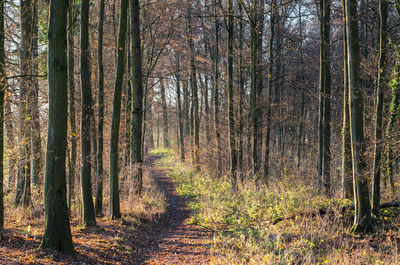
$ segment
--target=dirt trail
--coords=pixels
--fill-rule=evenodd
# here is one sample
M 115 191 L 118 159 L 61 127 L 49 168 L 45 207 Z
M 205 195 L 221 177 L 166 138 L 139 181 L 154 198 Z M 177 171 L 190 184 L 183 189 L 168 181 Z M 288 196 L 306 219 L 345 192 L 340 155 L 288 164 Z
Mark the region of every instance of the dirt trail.
M 187 220 L 190 218 L 190 211 L 184 198 L 180 196 L 176 193 L 175 186 L 171 179 L 167 177 L 167 172 L 156 167 L 155 165 L 156 157 L 149 157 L 147 165 L 148 169 L 159 185 L 160 189 L 164 191 L 169 206 L 165 215 L 162 219 L 160 225 L 154 228 L 153 232 L 149 236 L 153 244 L 145 247 L 139 251 L 142 257 L 139 261 L 139 264 L 209 264 L 210 260 L 209 250 L 211 238 L 211 233 L 203 230 L 199 226 L 187 224 Z

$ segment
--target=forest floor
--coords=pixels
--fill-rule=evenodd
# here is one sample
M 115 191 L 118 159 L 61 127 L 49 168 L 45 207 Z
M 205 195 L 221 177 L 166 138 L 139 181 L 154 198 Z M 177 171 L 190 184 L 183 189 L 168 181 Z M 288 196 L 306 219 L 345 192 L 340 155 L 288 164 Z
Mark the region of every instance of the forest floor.
M 147 159 L 147 168 L 149 176 L 153 178 L 158 185 L 159 190 L 163 192 L 167 203 L 166 211 L 150 221 L 137 223 L 128 218 L 116 221 L 112 221 L 106 217 L 97 219 L 97 227 L 91 228 L 82 227 L 79 220 L 73 218 L 71 222 L 71 229 L 76 255 L 70 255 L 41 250 L 37 250 L 40 244 L 44 228 L 44 221 L 42 217 L 30 218 L 16 218 L 10 215 L 6 220 L 6 230 L 0 241 L 0 264 L 74 264 L 78 265 L 101 264 L 208 264 L 210 260 L 211 234 L 198 226 L 190 224 L 191 211 L 185 199 L 176 193 L 175 186 L 171 179 L 167 177 L 166 171 L 157 168 L 154 162 L 158 159 L 154 156 Z

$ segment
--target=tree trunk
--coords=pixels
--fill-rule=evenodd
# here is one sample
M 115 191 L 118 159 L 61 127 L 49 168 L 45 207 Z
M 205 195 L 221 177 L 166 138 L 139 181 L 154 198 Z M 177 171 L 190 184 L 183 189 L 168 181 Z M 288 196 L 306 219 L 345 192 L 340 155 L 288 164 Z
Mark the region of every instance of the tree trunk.
M 252 164 L 254 177 L 255 175 L 257 180 L 260 174 L 262 141 L 261 133 L 262 129 L 260 123 L 261 115 L 261 108 L 263 84 L 262 75 L 263 70 L 262 57 L 262 47 L 264 11 L 264 1 L 254 0 L 253 7 L 253 12 L 251 24 L 251 96 L 250 106 L 252 115 L 253 130 L 252 139 L 252 151 L 253 159 Z
M 17 187 L 16 198 L 15 202 L 17 206 L 21 205 L 24 207 L 28 207 L 31 203 L 31 166 L 30 162 L 31 156 L 31 105 L 30 90 L 32 87 L 32 80 L 31 76 L 32 72 L 32 4 L 31 0 L 21 1 L 20 11 L 21 17 L 21 31 L 22 35 L 21 42 L 20 58 L 21 64 L 21 74 L 22 76 L 20 86 L 20 104 L 19 108 L 20 128 L 20 149 Z
M 95 210 L 97 216 L 102 216 L 103 200 L 103 138 L 104 104 L 104 81 L 103 58 L 103 32 L 104 10 L 104 0 L 100 0 L 99 20 L 98 37 L 98 116 L 97 139 L 97 151 L 96 158 L 97 162 L 96 171 L 96 189 Z
M 193 34 L 192 28 L 191 15 L 191 5 L 188 8 L 188 30 L 189 38 L 188 43 L 189 41 L 190 57 L 190 78 L 192 94 L 193 123 L 193 164 L 196 172 L 200 171 L 200 156 L 199 129 L 200 125 L 199 112 L 198 91 L 197 84 L 197 78 L 195 62 L 195 55 L 196 57 L 192 34 Z
M 68 31 L 67 35 L 68 47 L 68 82 L 69 104 L 69 121 L 71 137 L 70 155 L 69 159 L 68 182 L 68 202 L 69 210 L 71 210 L 71 204 L 74 198 L 74 191 L 76 175 L 76 168 L 77 146 L 76 124 L 75 101 L 75 94 L 74 71 L 74 35 L 76 15 L 76 10 L 73 6 L 73 1 L 70 1 L 68 5 Z
M 131 0 L 131 12 L 132 26 L 131 31 L 132 35 L 132 71 L 133 97 L 132 120 L 132 145 L 131 162 L 133 167 L 134 165 L 133 178 L 136 186 L 134 191 L 136 195 L 141 196 L 143 184 L 142 175 L 143 165 L 143 161 L 141 148 L 142 144 L 142 128 L 143 106 L 143 94 L 142 71 L 141 43 L 140 20 L 140 15 L 139 8 L 140 10 L 139 0 Z
M 244 143 L 243 139 L 244 131 L 244 106 L 245 86 L 244 73 L 243 50 L 243 36 L 244 32 L 243 25 L 243 8 L 242 4 L 239 4 L 239 62 L 238 60 L 239 68 L 238 78 L 239 86 L 238 119 L 239 124 L 238 127 L 238 170 L 241 182 L 243 183 L 244 179 L 244 174 L 243 153 Z
M 12 100 L 9 94 L 5 99 L 5 126 L 7 137 L 7 144 L 8 166 L 8 190 L 15 185 L 17 170 L 17 162 L 16 141 L 13 120 L 14 119 L 11 107 L 11 102 Z
M 330 59 L 330 0 L 320 0 L 320 86 L 320 95 L 319 116 L 320 114 L 319 123 L 319 144 L 318 167 L 318 180 L 328 197 L 330 193 L 330 156 L 331 158 L 330 149 L 330 124 L 331 120 L 330 113 L 331 82 Z
M 49 96 L 49 107 L 48 130 L 45 182 L 45 230 L 40 249 L 50 249 L 70 253 L 74 252 L 70 227 L 66 196 L 66 166 L 67 132 L 68 78 L 67 45 L 67 21 L 68 5 L 67 1 L 55 0 L 51 0 L 50 6 L 49 29 L 48 37 L 49 41 L 48 58 Z
M 227 81 L 228 103 L 228 110 L 229 132 L 230 160 L 230 176 L 232 188 L 236 190 L 237 175 L 237 152 L 236 148 L 235 127 L 235 121 L 233 95 L 233 37 L 234 33 L 233 16 L 233 4 L 232 0 L 229 0 L 228 5 L 228 25 L 227 32 L 228 30 L 227 51 Z
M 264 176 L 264 182 L 267 183 L 268 179 L 269 162 L 270 144 L 271 121 L 272 111 L 271 105 L 272 101 L 273 82 L 273 78 L 274 74 L 273 75 L 274 56 L 274 52 L 273 50 L 275 38 L 275 26 L 276 6 L 276 2 L 272 0 L 271 4 L 270 27 L 269 53 L 268 81 L 267 104 L 267 111 L 266 116 L 267 114 L 266 129 L 265 145 Z
M 4 182 L 4 106 L 6 83 L 4 82 L 5 78 L 5 66 L 4 68 L 5 60 L 5 56 L 4 41 L 5 37 L 4 30 L 4 9 L 5 1 L 1 0 L 0 3 L 0 237 L 3 233 L 4 227 L 4 198 L 3 200 L 4 194 L 3 190 Z
M 369 197 L 367 172 L 366 171 L 366 145 L 364 136 L 363 119 L 363 103 L 361 82 L 360 75 L 360 59 L 361 61 L 360 49 L 358 25 L 357 0 L 346 0 L 346 22 L 348 36 L 347 40 L 348 46 L 349 80 L 349 89 L 350 105 L 351 109 L 350 114 L 351 138 L 353 167 L 353 179 L 355 195 L 355 216 L 352 231 L 357 232 L 365 232 L 370 231 L 372 227 L 371 220 L 371 211 Z
M 216 145 L 217 167 L 217 178 L 221 178 L 222 174 L 222 170 L 221 137 L 219 127 L 219 91 L 218 87 L 219 71 L 219 32 L 219 27 L 220 27 L 217 14 L 217 4 L 216 0 L 214 0 L 214 4 L 215 12 L 214 10 L 215 20 L 214 22 L 215 26 L 215 39 L 214 64 L 213 91 L 214 113 L 214 127 L 216 138 Z
M 325 194 L 330 195 L 330 171 L 331 153 L 330 149 L 331 127 L 331 80 L 330 47 L 330 22 L 331 4 L 331 0 L 323 0 L 323 13 L 322 11 L 323 20 L 323 59 L 322 59 L 324 70 L 324 81 L 323 83 L 324 87 L 323 91 L 324 99 L 324 108 L 323 135 L 324 139 L 323 144 L 324 144 L 323 159 L 323 185 L 325 190 Z
M 344 50 L 344 80 L 343 85 L 344 89 L 343 96 L 344 97 L 343 104 L 343 117 L 342 140 L 342 184 L 343 190 L 342 197 L 350 199 L 354 198 L 354 195 L 352 179 L 352 164 L 351 149 L 350 126 L 350 120 L 349 89 L 349 83 L 348 60 L 347 61 L 348 55 L 347 39 L 348 37 L 346 25 L 346 9 L 345 0 L 342 1 L 343 9 L 343 34 L 344 38 L 343 42 Z
M 92 127 L 91 124 L 93 120 L 93 110 L 91 86 L 89 38 L 89 0 L 82 0 L 81 5 L 81 80 L 82 113 L 81 122 L 81 184 L 83 208 L 83 224 L 86 226 L 96 226 L 94 206 L 92 194 L 91 175 L 91 167 L 92 163 L 91 152 L 91 131 Z
M 39 87 L 37 75 L 38 75 L 38 36 L 39 32 L 38 23 L 38 0 L 33 0 L 33 6 L 32 33 L 33 31 L 32 38 L 32 87 L 30 92 L 30 96 L 32 101 L 31 111 L 32 119 L 31 126 L 32 126 L 31 130 L 32 136 L 31 135 L 32 143 L 32 175 L 31 177 L 32 185 L 40 189 L 41 182 L 42 166 L 42 154 L 40 122 L 39 97 Z
M 180 62 L 179 55 L 177 55 L 177 64 L 176 83 L 177 102 L 178 112 L 178 121 L 180 150 L 180 158 L 181 162 L 183 162 L 185 158 L 184 149 L 184 139 L 182 110 L 181 103 L 181 98 L 180 79 Z
M 121 216 L 120 208 L 119 189 L 118 179 L 119 171 L 119 147 L 118 149 L 121 109 L 121 103 L 123 79 L 125 67 L 125 58 L 126 40 L 128 20 L 129 0 L 122 0 L 120 8 L 120 24 L 118 36 L 117 57 L 117 63 L 114 84 L 113 109 L 112 116 L 110 148 L 110 215 L 111 219 L 119 219 Z
M 382 117 L 383 109 L 384 91 L 386 88 L 384 77 L 386 72 L 386 59 L 387 35 L 387 27 L 388 7 L 388 3 L 384 0 L 379 0 L 379 10 L 380 22 L 379 37 L 380 41 L 379 54 L 378 77 L 377 84 L 377 92 L 376 109 L 375 140 L 374 156 L 373 179 L 373 188 L 372 203 L 374 215 L 379 216 L 380 194 L 380 177 L 381 173 L 380 168 L 381 164 L 382 144 Z
M 124 166 L 126 167 L 130 165 L 131 130 L 130 126 L 131 122 L 131 117 L 132 89 L 132 85 L 130 81 L 131 73 L 132 58 L 131 54 L 130 45 L 131 38 L 130 33 L 130 24 L 131 23 L 127 22 L 127 32 L 126 49 L 127 57 L 126 55 L 127 60 L 126 71 L 124 80 L 125 80 L 126 93 L 125 94 L 125 145 L 124 150 L 125 148 Z
M 164 81 L 161 78 L 160 83 L 160 85 L 161 101 L 163 113 L 163 134 L 164 146 L 165 148 L 169 148 L 169 142 L 168 123 L 168 118 L 167 105 L 165 91 Z

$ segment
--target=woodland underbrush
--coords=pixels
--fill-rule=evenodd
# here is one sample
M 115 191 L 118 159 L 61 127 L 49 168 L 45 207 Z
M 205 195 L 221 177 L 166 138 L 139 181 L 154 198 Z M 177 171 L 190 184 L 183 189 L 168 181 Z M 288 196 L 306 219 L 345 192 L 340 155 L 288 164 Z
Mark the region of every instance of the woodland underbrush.
M 169 170 L 169 175 L 176 182 L 178 193 L 187 198 L 193 213 L 190 222 L 199 225 L 214 232 L 212 252 L 213 256 L 213 264 L 400 264 L 399 256 L 400 232 L 399 208 L 391 208 L 382 211 L 375 233 L 366 235 L 355 235 L 350 232 L 353 216 L 352 204 L 351 200 L 330 199 L 322 195 L 312 187 L 293 182 L 293 177 L 272 181 L 268 185 L 256 184 L 252 181 L 241 183 L 236 192 L 232 190 L 230 182 L 227 177 L 216 179 L 209 175 L 202 173 L 195 173 L 190 163 L 181 163 L 171 150 L 157 149 L 153 153 L 162 157 L 158 162 L 159 166 Z
M 44 251 L 37 251 L 44 232 L 44 211 L 42 193 L 38 190 L 33 190 L 32 197 L 32 205 L 26 209 L 13 207 L 15 194 L 11 191 L 7 192 L 5 199 L 6 211 L 5 230 L 4 237 L 0 239 L 0 264 L 131 264 L 135 258 L 141 257 L 135 251 L 139 244 L 146 242 L 148 232 L 154 222 L 158 222 L 167 209 L 167 203 L 164 193 L 156 184 L 149 171 L 145 168 L 143 178 L 143 192 L 141 198 L 137 198 L 132 191 L 133 187 L 131 183 L 132 169 L 128 167 L 121 170 L 120 193 L 120 200 L 122 219 L 118 220 L 110 220 L 108 213 L 109 207 L 109 190 L 108 181 L 105 182 L 103 193 L 103 216 L 96 218 L 97 226 L 87 228 L 82 226 L 82 212 L 80 191 L 76 190 L 71 209 L 71 232 L 74 245 L 77 255 L 70 256 L 63 253 L 55 253 Z

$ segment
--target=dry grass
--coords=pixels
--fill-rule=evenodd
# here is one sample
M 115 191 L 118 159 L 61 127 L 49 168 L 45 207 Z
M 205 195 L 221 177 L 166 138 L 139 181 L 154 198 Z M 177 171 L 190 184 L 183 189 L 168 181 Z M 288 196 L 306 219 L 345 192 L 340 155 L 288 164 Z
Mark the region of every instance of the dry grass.
M 205 174 L 195 174 L 189 163 L 180 163 L 176 157 L 172 156 L 162 158 L 159 164 L 171 171 L 170 175 L 178 185 L 178 192 L 191 199 L 191 206 L 194 212 L 192 221 L 214 231 L 213 264 L 395 264 L 400 264 L 399 255 L 400 233 L 400 209 L 389 209 L 382 212 L 382 217 L 375 233 L 366 235 L 354 235 L 349 232 L 352 222 L 352 211 L 347 211 L 343 215 L 339 209 L 343 206 L 353 204 L 348 200 L 329 199 L 321 195 L 311 186 L 296 182 L 296 176 L 284 178 L 279 181 L 271 181 L 268 186 L 254 185 L 254 181 L 249 181 L 241 185 L 238 192 L 233 192 L 228 179 L 217 180 Z M 275 224 L 274 219 L 292 217 Z M 318 209 L 325 209 L 329 214 L 318 214 Z M 315 214 L 301 214 L 307 212 Z

